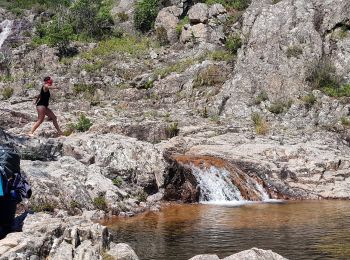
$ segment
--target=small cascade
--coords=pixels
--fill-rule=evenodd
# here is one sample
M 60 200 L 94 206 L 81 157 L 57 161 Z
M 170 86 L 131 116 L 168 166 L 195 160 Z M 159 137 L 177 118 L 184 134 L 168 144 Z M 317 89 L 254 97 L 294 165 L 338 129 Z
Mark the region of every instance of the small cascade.
M 199 202 L 214 201 L 214 202 L 229 201 L 240 201 L 244 200 L 239 190 L 232 182 L 230 178 L 230 174 L 228 171 L 211 166 L 209 169 L 200 169 L 192 165 L 192 172 L 197 180 L 201 191 L 200 195 Z
M 9 20 L 5 20 L 1 23 L 0 24 L 1 31 L 0 36 L 0 50 L 3 44 L 10 34 L 12 29 L 13 23 L 13 21 Z
M 195 177 L 198 183 L 200 190 L 199 202 L 204 203 L 217 203 L 240 202 L 247 202 L 252 201 L 244 197 L 240 191 L 241 187 L 237 187 L 233 182 L 231 173 L 227 170 L 222 168 L 218 168 L 214 166 L 202 169 L 192 164 L 191 167 L 192 173 Z M 249 187 L 251 193 L 254 193 L 256 200 L 261 201 L 269 201 L 269 196 L 261 184 L 258 183 L 255 179 L 251 178 L 246 179 L 241 181 L 240 186 L 243 182 L 245 187 Z

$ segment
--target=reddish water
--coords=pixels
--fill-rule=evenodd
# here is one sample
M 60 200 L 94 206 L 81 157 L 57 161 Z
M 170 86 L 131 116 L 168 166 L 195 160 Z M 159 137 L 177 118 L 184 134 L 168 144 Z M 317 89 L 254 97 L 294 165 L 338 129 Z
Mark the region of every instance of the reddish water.
M 259 204 L 253 204 L 236 207 L 228 206 L 200 205 L 173 205 L 163 208 L 161 212 L 155 213 L 148 213 L 132 218 L 118 218 L 107 225 L 111 228 L 115 242 L 124 242 L 130 244 L 135 250 L 141 260 L 184 260 L 198 254 L 213 253 L 223 257 L 253 247 L 272 250 L 290 259 L 350 259 L 350 201 L 319 201 L 315 202 L 298 202 Z

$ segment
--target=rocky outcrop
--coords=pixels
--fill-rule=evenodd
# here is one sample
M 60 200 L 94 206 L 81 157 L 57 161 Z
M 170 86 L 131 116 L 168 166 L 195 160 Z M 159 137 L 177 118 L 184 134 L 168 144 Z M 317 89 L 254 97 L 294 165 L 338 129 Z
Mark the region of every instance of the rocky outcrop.
M 344 1 L 318 2 L 320 1 L 284 0 L 274 4 L 269 0 L 258 1 L 253 2 L 243 16 L 242 32 L 241 36 L 244 43 L 242 48 L 238 53 L 238 58 L 233 79 L 227 81 L 219 97 L 218 106 L 228 98 L 224 111 L 225 115 L 234 115 L 244 117 L 250 114 L 249 103 L 262 91 L 266 91 L 271 100 L 286 100 L 297 96 L 301 91 L 309 89 L 306 79 L 309 70 L 323 58 L 328 60 L 337 67 L 337 74 L 349 79 L 349 68 L 343 56 L 349 53 L 348 36 L 341 38 L 334 37 L 338 27 L 342 25 L 346 28 L 350 7 L 348 2 Z
M 175 6 L 170 6 L 172 7 L 167 7 L 163 9 L 159 12 L 155 22 L 155 26 L 156 30 L 161 28 L 165 29 L 169 43 L 173 44 L 173 43 L 177 42 L 178 38 L 178 34 L 176 28 L 179 21 L 179 18 L 183 11 L 182 9 Z
M 23 160 L 21 166 L 28 178 L 34 191 L 31 203 L 34 207 L 45 207 L 50 209 L 57 208 L 62 208 L 74 211 L 82 209 L 101 209 L 109 211 L 113 214 L 118 214 L 124 211 L 132 211 L 147 207 L 144 203 L 148 196 L 160 192 L 163 186 L 165 165 L 160 152 L 150 144 L 139 142 L 134 139 L 127 139 L 117 135 L 109 134 L 97 137 L 93 135 L 78 136 L 55 141 L 61 148 L 61 157 L 56 161 L 45 162 L 33 157 L 31 161 Z M 31 144 L 34 140 L 20 148 L 22 151 Z M 46 147 L 41 147 L 44 155 Z
M 275 253 L 270 250 L 264 250 L 256 248 L 251 248 L 253 249 L 243 251 L 227 257 L 226 257 L 221 260 L 287 260 L 287 259 L 283 257 L 276 253 Z M 219 256 L 213 255 L 199 255 L 189 259 L 192 260 L 220 260 Z

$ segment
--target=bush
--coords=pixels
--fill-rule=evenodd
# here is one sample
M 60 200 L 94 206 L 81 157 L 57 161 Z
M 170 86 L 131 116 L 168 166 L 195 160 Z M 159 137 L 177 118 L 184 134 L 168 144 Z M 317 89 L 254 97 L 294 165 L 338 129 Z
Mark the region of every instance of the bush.
M 350 127 L 350 117 L 346 116 L 342 116 L 344 117 L 341 117 L 341 122 L 343 126 Z
M 337 89 L 340 87 L 342 80 L 336 73 L 336 69 L 333 64 L 326 60 L 322 60 L 317 63 L 312 65 L 310 69 L 307 72 L 307 77 L 306 79 L 310 84 L 313 89 L 318 89 L 322 90 L 325 88 Z
M 309 94 L 302 97 L 302 100 L 305 104 L 306 108 L 310 109 L 315 103 L 317 99 L 316 98 L 312 93 Z
M 122 185 L 123 181 L 123 180 L 119 175 L 118 177 L 112 180 L 112 182 L 115 186 L 120 187 Z
M 214 4 L 219 3 L 226 7 L 227 8 L 233 8 L 237 10 L 243 10 L 247 8 L 250 5 L 251 1 L 252 0 L 206 0 L 205 3 L 208 3 L 206 4 L 210 5 Z
M 236 54 L 239 48 L 241 48 L 242 44 L 242 42 L 240 37 L 237 33 L 236 35 L 231 36 L 227 38 L 225 46 L 229 52 L 233 53 L 231 54 Z
M 90 120 L 91 119 L 87 118 L 84 114 L 81 114 L 79 118 L 77 123 L 75 124 L 71 124 L 70 123 L 69 128 L 73 130 L 77 130 L 79 132 L 84 132 L 88 131 L 93 124 Z
M 303 54 L 303 51 L 301 47 L 297 46 L 292 46 L 288 47 L 288 48 L 286 53 L 288 58 L 294 57 L 296 58 Z
M 176 122 L 175 122 L 171 124 L 166 128 L 166 134 L 168 138 L 172 138 L 178 135 L 179 133 L 178 123 Z
M 208 54 L 208 58 L 211 60 L 218 61 L 224 61 L 228 62 L 233 60 L 233 57 L 231 53 L 225 50 L 218 50 L 211 52 Z
M 176 31 L 178 36 L 180 36 L 182 32 L 184 25 L 189 24 L 190 24 L 190 21 L 188 16 L 185 16 L 184 18 L 180 20 L 176 27 Z
M 292 104 L 292 100 L 288 100 L 287 102 L 282 101 L 278 101 L 272 104 L 271 105 L 268 109 L 271 113 L 278 114 L 282 113 L 289 109 Z
M 9 87 L 5 87 L 2 92 L 3 99 L 6 100 L 10 98 L 13 94 L 14 92 L 13 88 Z
M 334 97 L 350 97 L 350 84 L 346 84 L 337 88 L 331 87 L 325 87 L 323 88 L 323 92 L 329 96 Z
M 79 84 L 74 84 L 73 88 L 74 90 L 74 94 L 77 95 L 82 94 L 86 94 L 90 97 L 94 95 L 96 90 L 96 86 L 91 84 L 87 84 L 77 83 Z
M 194 88 L 202 86 L 211 86 L 224 83 L 226 79 L 221 66 L 215 65 L 209 65 L 208 67 L 201 70 L 198 74 L 193 83 Z
M 136 197 L 134 197 L 138 200 L 136 201 L 142 202 L 146 202 L 147 198 L 147 193 L 143 191 L 139 191 L 136 195 Z
M 169 44 L 168 35 L 167 36 L 167 31 L 163 26 L 156 28 L 156 35 L 157 39 L 161 46 L 163 46 Z
M 105 36 L 111 34 L 112 28 L 114 24 L 112 16 L 110 14 L 110 10 L 112 6 L 111 1 L 95 0 L 79 0 L 75 1 L 71 8 L 71 21 L 74 27 L 76 33 L 89 38 L 96 39 L 100 39 Z
M 264 135 L 268 133 L 268 125 L 265 119 L 258 113 L 253 113 L 251 116 L 252 121 L 253 121 L 256 133 L 260 135 Z
M 136 5 L 135 9 L 134 18 L 134 24 L 136 29 L 144 33 L 150 30 L 154 27 L 154 23 L 158 13 L 159 7 L 159 0 L 139 0 Z
M 125 13 L 125 12 L 121 12 L 117 14 L 117 16 L 120 22 L 126 22 L 129 18 L 128 14 Z
M 255 105 L 259 105 L 261 102 L 269 100 L 268 94 L 264 91 L 261 91 L 257 96 L 254 101 L 254 102 Z
M 95 207 L 95 208 L 106 211 L 107 209 L 107 203 L 104 196 L 101 195 L 93 199 L 93 204 Z

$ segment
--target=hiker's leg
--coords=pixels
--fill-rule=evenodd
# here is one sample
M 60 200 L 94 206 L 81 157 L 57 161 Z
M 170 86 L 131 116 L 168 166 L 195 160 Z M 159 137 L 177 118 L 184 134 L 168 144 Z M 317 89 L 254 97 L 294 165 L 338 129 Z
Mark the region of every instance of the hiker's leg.
M 63 134 L 58 124 L 56 115 L 53 113 L 51 109 L 47 108 L 46 111 L 46 115 L 51 119 L 52 119 L 54 125 L 58 133 L 61 135 Z
M 30 134 L 33 134 L 35 131 L 41 124 L 44 121 L 46 108 L 45 106 L 37 106 L 36 109 L 37 107 L 38 119 L 36 123 L 35 123 L 30 132 Z

